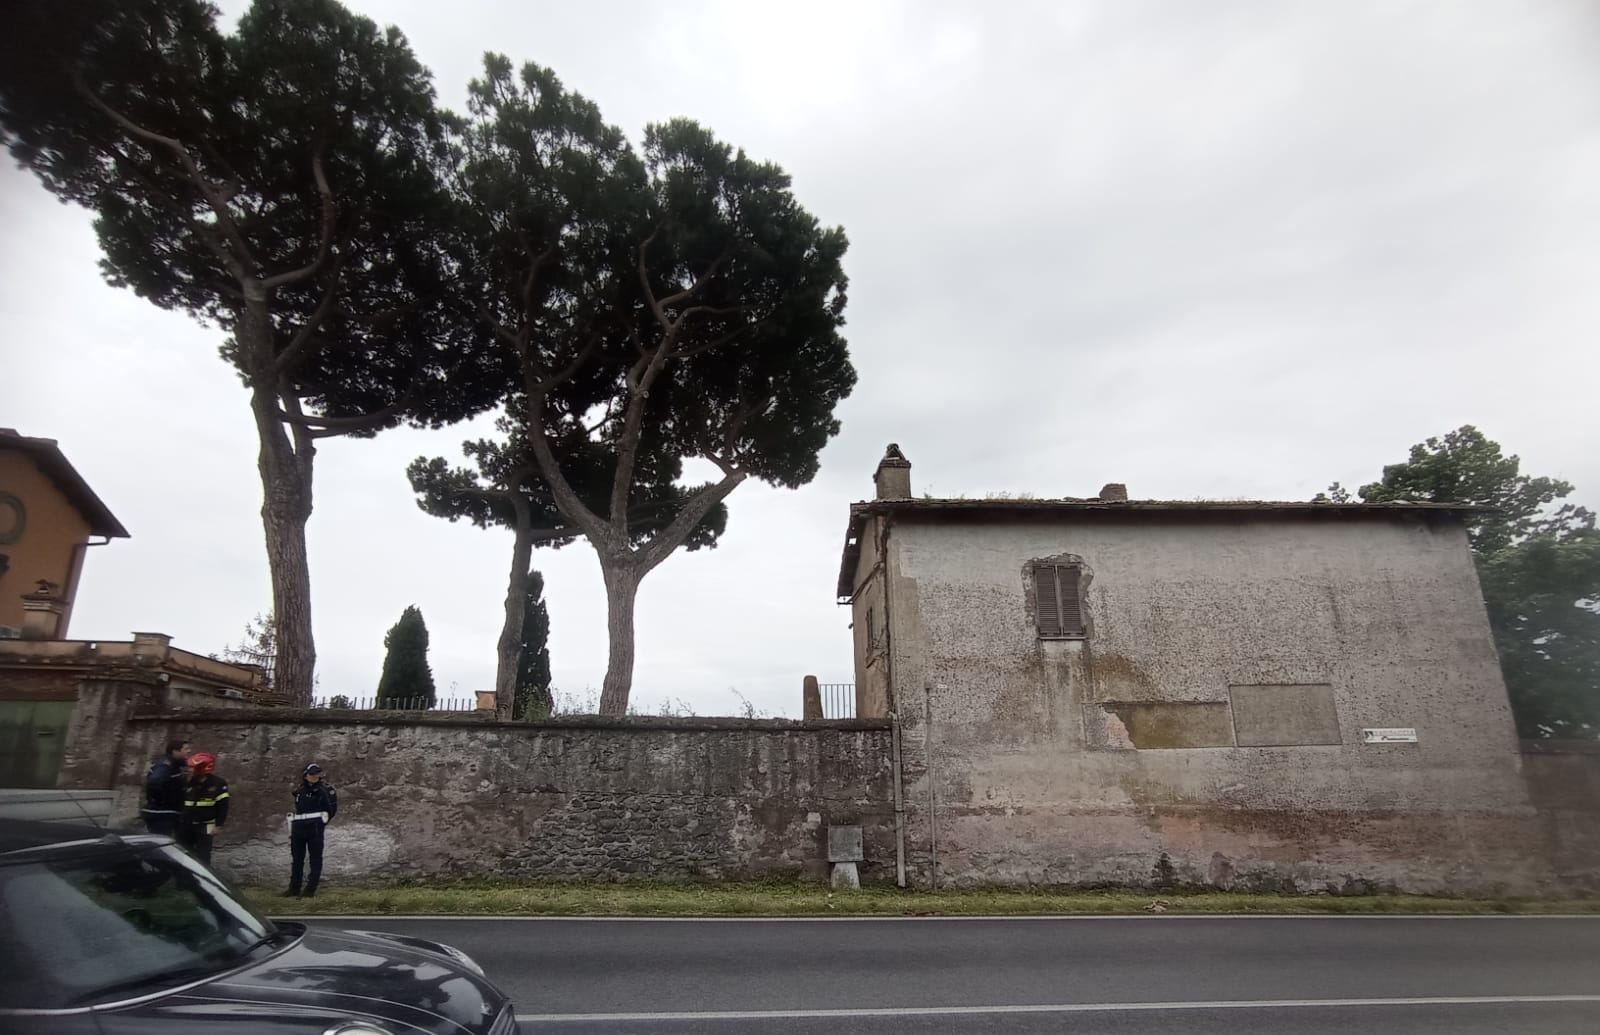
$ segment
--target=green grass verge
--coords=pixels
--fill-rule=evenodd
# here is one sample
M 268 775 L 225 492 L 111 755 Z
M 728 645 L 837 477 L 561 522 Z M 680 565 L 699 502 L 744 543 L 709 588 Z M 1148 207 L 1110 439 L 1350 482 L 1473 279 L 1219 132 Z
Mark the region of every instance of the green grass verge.
M 264 913 L 287 916 L 330 914 L 392 915 L 397 914 L 541 916 L 859 916 L 1177 914 L 1493 914 L 1600 913 L 1600 899 L 1483 899 L 1393 895 L 1361 896 L 1001 889 L 928 892 L 873 886 L 859 891 L 832 893 L 826 887 L 807 883 L 718 883 L 536 884 L 495 882 L 408 884 L 365 887 L 325 886 L 314 899 L 279 898 L 278 889 L 248 888 L 245 896 Z

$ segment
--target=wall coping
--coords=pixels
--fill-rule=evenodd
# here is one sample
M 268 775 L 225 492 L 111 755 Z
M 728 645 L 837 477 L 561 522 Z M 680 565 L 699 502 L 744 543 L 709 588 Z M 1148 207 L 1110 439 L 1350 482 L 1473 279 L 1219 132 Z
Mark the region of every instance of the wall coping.
M 619 717 L 579 716 L 552 718 L 541 722 L 496 721 L 493 716 L 468 713 L 420 713 L 335 709 L 298 709 L 279 707 L 244 707 L 236 708 L 200 708 L 136 712 L 129 721 L 142 724 L 205 723 L 356 726 L 450 726 L 472 728 L 497 728 L 532 731 L 596 730 L 700 732 L 709 731 L 799 732 L 820 731 L 890 731 L 893 724 L 887 719 L 800 720 L 723 717 L 669 717 L 639 716 Z
M 1551 754 L 1600 755 L 1600 740 L 1562 739 L 1525 739 L 1520 741 L 1520 751 L 1524 754 L 1536 755 Z

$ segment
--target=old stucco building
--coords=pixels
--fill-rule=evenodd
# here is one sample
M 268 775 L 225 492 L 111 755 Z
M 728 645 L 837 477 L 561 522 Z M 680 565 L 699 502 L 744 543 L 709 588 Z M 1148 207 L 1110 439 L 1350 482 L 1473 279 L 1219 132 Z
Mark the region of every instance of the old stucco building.
M 0 638 L 65 639 L 88 547 L 129 534 L 63 454 L 55 439 L 24 436 L 9 428 L 0 428 Z
M 852 609 L 859 716 L 896 716 L 907 756 L 907 855 L 913 867 L 953 883 L 1126 883 L 1168 879 L 1224 886 L 1535 890 L 1545 879 L 1516 736 L 1459 510 L 1428 505 L 1130 501 L 1117 484 L 1091 499 L 933 500 L 912 496 L 909 464 L 892 445 L 876 474 L 877 499 L 852 506 L 837 593 Z
M 259 667 L 230 664 L 173 647 L 169 635 L 137 631 L 126 641 L 68 640 L 68 630 L 88 549 L 129 534 L 62 452 L 55 439 L 26 436 L 0 427 L 0 790 L 109 786 L 125 722 L 136 708 L 198 703 L 226 706 L 276 702 Z

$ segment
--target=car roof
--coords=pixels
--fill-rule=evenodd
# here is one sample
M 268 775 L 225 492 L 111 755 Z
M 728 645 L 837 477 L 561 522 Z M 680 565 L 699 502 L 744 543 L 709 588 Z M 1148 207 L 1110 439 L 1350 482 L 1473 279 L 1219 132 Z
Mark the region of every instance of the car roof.
M 0 853 L 76 841 L 97 839 L 106 833 L 103 829 L 91 823 L 76 821 L 4 820 L 0 822 Z
M 141 848 L 166 842 L 168 838 L 143 835 L 125 838 L 91 823 L 72 821 L 47 821 L 0 819 L 0 863 L 21 861 L 45 855 L 56 857 L 65 854 L 77 854 L 82 850 L 99 851 L 118 849 Z

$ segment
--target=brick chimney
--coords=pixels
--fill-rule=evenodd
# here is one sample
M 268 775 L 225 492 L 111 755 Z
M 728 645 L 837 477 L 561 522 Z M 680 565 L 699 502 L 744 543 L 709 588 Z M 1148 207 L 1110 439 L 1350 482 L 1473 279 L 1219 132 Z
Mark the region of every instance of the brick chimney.
M 1120 483 L 1108 483 L 1099 491 L 1098 500 L 1105 501 L 1125 502 L 1129 499 L 1127 485 Z
M 890 443 L 874 475 L 877 499 L 911 499 L 910 469 L 912 465 L 905 457 L 897 444 Z

